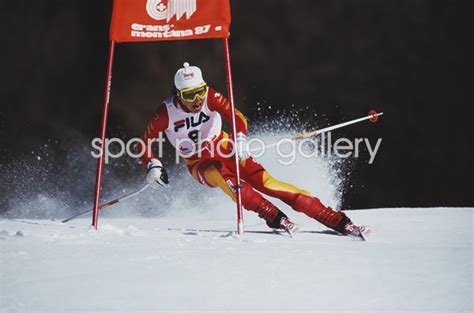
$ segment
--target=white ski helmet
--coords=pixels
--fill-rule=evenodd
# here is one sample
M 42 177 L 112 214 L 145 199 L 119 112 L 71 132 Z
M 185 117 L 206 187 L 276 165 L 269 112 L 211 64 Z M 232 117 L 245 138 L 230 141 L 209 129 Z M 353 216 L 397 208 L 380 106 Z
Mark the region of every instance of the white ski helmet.
M 205 83 L 203 79 L 201 70 L 196 66 L 190 66 L 188 62 L 183 63 L 183 67 L 178 70 L 175 75 L 174 80 L 175 87 L 179 90 L 196 87 Z

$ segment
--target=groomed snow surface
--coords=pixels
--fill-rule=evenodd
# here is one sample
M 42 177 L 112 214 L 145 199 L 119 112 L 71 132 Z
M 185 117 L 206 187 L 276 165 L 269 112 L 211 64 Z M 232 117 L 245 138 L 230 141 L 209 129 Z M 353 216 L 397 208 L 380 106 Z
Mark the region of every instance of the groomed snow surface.
M 121 312 L 196 311 L 209 312 L 254 311 L 364 312 L 473 312 L 473 208 L 397 208 L 347 211 L 355 222 L 372 226 L 373 234 L 370 241 L 362 242 L 335 234 L 316 222 L 293 211 L 290 215 L 301 225 L 301 231 L 295 238 L 272 232 L 253 214 L 245 213 L 246 234 L 241 237 L 235 234 L 235 220 L 231 218 L 212 218 L 208 215 L 151 218 L 101 217 L 98 231 L 89 228 L 90 216 L 63 224 L 57 221 L 28 219 L 0 219 L 1 266 L 0 271 L 0 312 Z
M 0 217 L 0 312 L 211 312 L 377 312 L 472 312 L 474 307 L 472 295 L 473 267 L 473 208 L 401 208 L 346 211 L 354 222 L 371 226 L 373 233 L 370 241 L 362 242 L 335 234 L 313 220 L 290 209 L 280 201 L 269 198 L 302 228 L 295 238 L 273 232 L 252 212 L 244 212 L 246 234 L 241 237 L 234 233 L 236 227 L 234 203 L 220 191 L 201 186 L 192 179 L 182 164 L 170 171 L 170 187 L 157 190 L 147 190 L 138 196 L 101 211 L 98 231 L 90 229 L 91 215 L 63 224 L 50 218 L 60 219 L 91 208 L 89 201 L 83 194 L 91 188 L 93 173 L 82 169 L 94 168 L 90 163 L 90 152 L 72 154 L 69 172 L 74 173 L 74 183 L 64 179 L 71 175 L 55 174 L 56 163 L 46 157 L 30 162 L 31 182 L 16 179 L 24 176 L 25 164 L 11 165 L 3 177 L 5 184 L 17 184 L 9 194 L 11 200 L 5 214 Z M 292 165 L 282 166 L 273 150 L 258 159 L 274 177 L 296 185 L 314 194 L 325 204 L 335 208 L 341 208 L 344 190 L 362 187 L 350 185 L 351 160 L 328 157 L 304 158 L 300 154 Z M 114 163 L 107 167 L 103 202 L 139 189 L 146 172 L 136 174 L 138 181 L 130 186 L 114 175 L 123 168 Z M 302 132 L 287 133 L 288 123 L 283 122 L 283 131 L 275 131 L 275 122 L 269 124 L 270 133 L 260 137 L 269 143 Z M 369 160 L 366 152 L 359 161 Z

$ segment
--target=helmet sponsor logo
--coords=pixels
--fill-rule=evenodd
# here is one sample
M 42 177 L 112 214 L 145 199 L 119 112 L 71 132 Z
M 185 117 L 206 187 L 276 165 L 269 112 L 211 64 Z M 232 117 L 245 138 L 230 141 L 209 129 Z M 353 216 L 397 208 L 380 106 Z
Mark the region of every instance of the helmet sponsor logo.
M 185 79 L 190 79 L 194 77 L 194 73 L 190 72 L 192 73 L 183 73 L 184 80 Z
M 150 17 L 156 20 L 166 20 L 168 22 L 176 15 L 176 20 L 180 20 L 184 14 L 187 20 L 195 13 L 197 9 L 196 0 L 148 0 L 146 6 L 146 11 Z

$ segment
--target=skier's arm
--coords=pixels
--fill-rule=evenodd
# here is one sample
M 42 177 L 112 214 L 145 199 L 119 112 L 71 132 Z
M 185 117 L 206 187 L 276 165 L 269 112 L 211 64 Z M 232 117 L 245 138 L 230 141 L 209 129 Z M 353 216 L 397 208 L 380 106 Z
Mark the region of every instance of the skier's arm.
M 213 111 L 217 111 L 230 125 L 232 122 L 232 112 L 230 102 L 221 94 L 217 92 L 213 89 L 209 87 L 208 95 L 208 99 L 207 101 L 209 109 Z M 235 109 L 236 123 L 236 132 L 246 134 L 247 132 L 247 121 L 244 115 L 237 109 Z
M 169 120 L 167 111 L 164 103 L 162 103 L 157 109 L 154 114 L 152 120 L 148 123 L 147 128 L 142 138 L 145 145 L 145 148 L 141 145 L 137 145 L 137 154 L 143 153 L 143 149 L 145 149 L 142 157 L 140 159 L 146 167 L 152 159 L 157 159 L 153 151 L 151 142 L 154 142 L 156 138 L 160 137 L 160 133 L 164 132 L 168 126 L 168 122 Z

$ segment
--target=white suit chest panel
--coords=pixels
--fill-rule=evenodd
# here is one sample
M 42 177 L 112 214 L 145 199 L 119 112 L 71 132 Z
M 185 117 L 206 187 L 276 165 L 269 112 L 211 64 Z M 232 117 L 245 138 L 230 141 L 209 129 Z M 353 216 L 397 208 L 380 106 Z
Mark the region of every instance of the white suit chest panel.
M 212 140 L 220 134 L 222 127 L 222 122 L 220 114 L 217 112 L 209 110 L 207 103 L 207 95 L 201 110 L 202 111 L 196 113 L 190 112 L 186 112 L 179 107 L 176 107 L 173 102 L 174 97 L 171 97 L 165 100 L 169 121 L 168 127 L 165 132 L 170 143 L 177 149 L 184 154 L 190 153 L 192 150 L 196 153 L 200 151 L 200 142 Z

